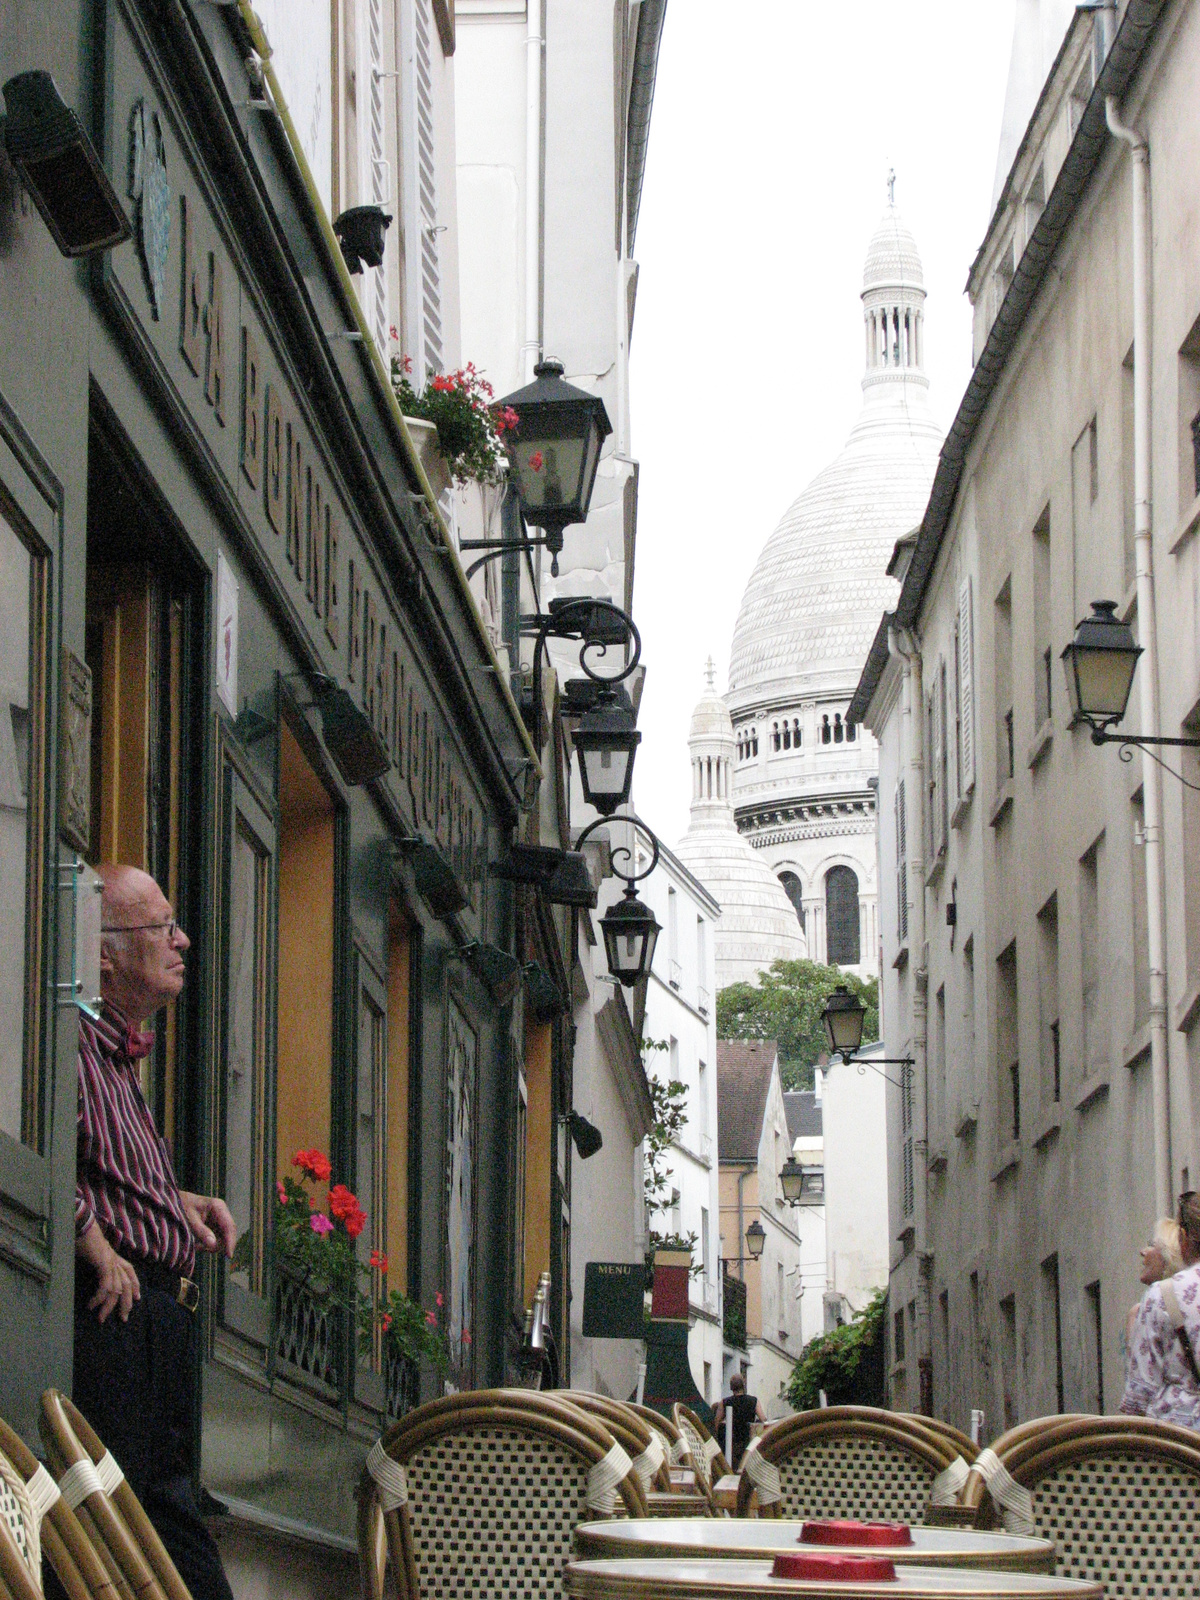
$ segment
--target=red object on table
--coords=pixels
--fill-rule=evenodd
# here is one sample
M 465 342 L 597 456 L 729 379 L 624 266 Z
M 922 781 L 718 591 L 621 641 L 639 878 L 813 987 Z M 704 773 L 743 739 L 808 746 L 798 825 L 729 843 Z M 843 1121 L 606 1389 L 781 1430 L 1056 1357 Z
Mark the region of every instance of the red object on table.
M 911 1547 L 913 1541 L 909 1525 L 897 1522 L 870 1522 L 853 1519 L 806 1520 L 799 1536 L 799 1543 L 837 1546 Z
M 773 1564 L 772 1575 L 778 1578 L 835 1582 L 875 1582 L 896 1580 L 896 1572 L 893 1562 L 885 1556 L 843 1555 L 825 1551 L 782 1553 L 776 1556 Z

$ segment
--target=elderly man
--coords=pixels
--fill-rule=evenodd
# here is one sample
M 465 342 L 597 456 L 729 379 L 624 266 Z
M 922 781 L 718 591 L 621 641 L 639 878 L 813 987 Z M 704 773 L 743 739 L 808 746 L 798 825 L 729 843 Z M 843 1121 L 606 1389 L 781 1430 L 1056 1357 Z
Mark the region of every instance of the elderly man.
M 141 1030 L 183 987 L 188 940 L 154 878 L 130 866 L 103 866 L 101 981 L 101 1018 L 81 1017 L 77 1141 L 74 1399 L 119 1462 L 196 1600 L 232 1600 L 217 1548 L 198 1513 L 192 1490 L 193 1384 L 195 1354 L 196 1250 L 233 1252 L 235 1224 L 225 1202 L 179 1189 L 167 1144 L 158 1134 L 140 1088 L 138 1063 L 153 1047 L 153 1034 Z

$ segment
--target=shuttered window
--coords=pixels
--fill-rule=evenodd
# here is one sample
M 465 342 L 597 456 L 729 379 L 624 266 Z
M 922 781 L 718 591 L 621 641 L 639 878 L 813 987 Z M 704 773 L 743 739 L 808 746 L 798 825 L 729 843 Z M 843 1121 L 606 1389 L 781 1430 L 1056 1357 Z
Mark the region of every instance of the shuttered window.
M 968 795 L 975 785 L 974 687 L 973 682 L 973 624 L 971 579 L 967 576 L 960 585 L 957 633 L 956 708 L 957 791 L 959 800 Z
M 896 852 L 897 938 L 902 946 L 908 939 L 908 914 L 906 864 L 906 824 L 905 781 L 902 777 L 898 782 L 894 798 L 894 812 Z
M 914 1210 L 914 1154 L 912 1068 L 901 1066 L 902 1159 L 902 1213 L 905 1218 L 911 1217 Z
M 366 156 L 368 164 L 365 187 L 372 203 L 385 206 L 391 201 L 390 180 L 391 169 L 385 155 L 386 137 L 384 94 L 384 49 L 383 0 L 367 0 L 366 16 L 367 88 L 368 123 Z M 370 282 L 366 307 L 373 337 L 381 353 L 387 355 L 389 334 L 388 275 L 386 264 L 368 271 Z
M 405 0 L 406 137 L 403 141 L 405 168 L 405 234 L 407 341 L 414 365 L 413 384 L 420 389 L 430 374 L 443 370 L 443 338 L 439 252 L 440 229 L 437 204 L 433 62 L 434 34 L 430 0 Z

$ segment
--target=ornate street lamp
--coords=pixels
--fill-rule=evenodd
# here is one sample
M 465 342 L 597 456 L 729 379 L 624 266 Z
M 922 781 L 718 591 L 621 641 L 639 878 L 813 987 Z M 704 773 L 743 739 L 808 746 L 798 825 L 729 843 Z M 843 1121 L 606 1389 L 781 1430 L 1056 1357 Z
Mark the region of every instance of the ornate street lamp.
M 4 141 L 8 156 L 62 254 L 70 259 L 109 249 L 131 237 L 132 228 L 95 149 L 75 111 L 64 103 L 49 72 L 34 69 L 14 76 L 3 85 L 7 115 L 4 122 Z
M 659 841 L 650 829 L 635 816 L 618 819 L 641 831 L 653 843 L 650 864 L 641 872 L 627 873 L 616 864 L 619 857 L 632 858 L 632 852 L 627 846 L 619 846 L 611 852 L 611 871 L 627 884 L 623 898 L 610 908 L 600 920 L 610 974 L 625 987 L 632 987 L 649 973 L 658 936 L 661 930 L 652 910 L 637 898 L 634 884 L 652 873 L 658 862 L 660 850 Z M 576 843 L 576 849 L 581 850 L 588 837 L 608 820 L 602 816 L 585 829 Z
M 1110 728 L 1124 719 L 1141 648 L 1136 644 L 1131 627 L 1117 618 L 1115 601 L 1092 601 L 1092 615 L 1079 622 L 1073 640 L 1062 653 L 1072 717 L 1089 725 L 1093 744 L 1116 743 L 1124 747 L 1120 753 L 1123 760 L 1131 760 L 1131 747 L 1160 746 L 1183 748 L 1200 748 L 1200 738 L 1184 737 L 1177 738 L 1108 732 Z
M 822 1013 L 822 1019 L 829 1050 L 846 1058 L 854 1054 L 861 1046 L 866 1007 L 843 983 L 837 986 L 828 998 Z
M 616 692 L 610 689 L 597 695 L 594 705 L 583 715 L 574 732 L 573 743 L 580 760 L 580 776 L 585 800 L 603 815 L 608 816 L 629 800 L 635 753 L 641 738 L 631 709 L 621 705 Z
M 792 1156 L 784 1164 L 780 1173 L 781 1186 L 785 1201 L 792 1206 L 819 1206 L 824 1202 L 823 1168 L 818 1166 L 804 1166 Z
M 745 1236 L 747 1248 L 751 1257 L 756 1260 L 761 1258 L 765 1247 L 766 1233 L 760 1220 L 755 1218 L 747 1228 Z
M 535 366 L 535 382 L 503 398 L 498 405 L 514 409 L 519 420 L 506 437 L 513 481 L 526 522 L 543 529 L 554 560 L 552 571 L 557 574 L 557 556 L 562 548 L 564 527 L 586 521 L 602 444 L 613 430 L 602 399 L 564 381 L 562 363 L 546 359 Z

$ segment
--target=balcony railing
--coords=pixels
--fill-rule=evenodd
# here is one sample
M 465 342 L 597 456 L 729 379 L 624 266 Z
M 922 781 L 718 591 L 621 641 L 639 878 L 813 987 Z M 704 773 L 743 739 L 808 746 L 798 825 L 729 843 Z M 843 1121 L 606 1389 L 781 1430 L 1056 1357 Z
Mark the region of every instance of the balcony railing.
M 701 985 L 697 991 L 697 1007 L 701 1014 L 706 1017 L 710 1014 L 711 1005 L 711 1001 L 709 993 L 707 989 Z
M 711 1168 L 713 1159 L 713 1141 L 711 1135 L 702 1132 L 699 1136 L 699 1153 L 701 1161 L 707 1166 Z
M 671 957 L 668 962 L 669 982 L 671 987 L 678 991 L 682 982 L 682 967 L 680 962 Z

